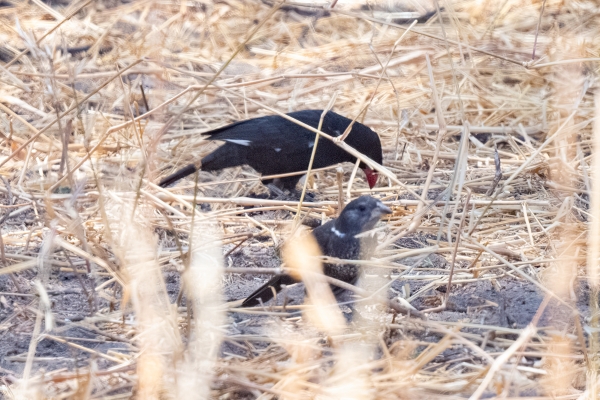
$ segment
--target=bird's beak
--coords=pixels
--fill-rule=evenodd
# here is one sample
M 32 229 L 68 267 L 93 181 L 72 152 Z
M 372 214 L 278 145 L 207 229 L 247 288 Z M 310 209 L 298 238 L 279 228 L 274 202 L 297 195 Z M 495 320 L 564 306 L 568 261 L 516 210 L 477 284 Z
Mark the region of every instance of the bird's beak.
M 377 208 L 380 212 L 382 214 L 391 214 L 393 213 L 391 209 L 385 205 L 383 203 L 379 202 Z
M 368 184 L 371 190 L 376 184 L 378 179 L 378 173 L 373 170 L 373 169 L 366 167 L 363 170 L 366 176 Z
M 377 206 L 372 212 L 371 217 L 373 219 L 377 219 L 381 218 L 382 215 L 388 214 L 392 214 L 392 210 L 388 207 L 382 203 L 378 201 Z

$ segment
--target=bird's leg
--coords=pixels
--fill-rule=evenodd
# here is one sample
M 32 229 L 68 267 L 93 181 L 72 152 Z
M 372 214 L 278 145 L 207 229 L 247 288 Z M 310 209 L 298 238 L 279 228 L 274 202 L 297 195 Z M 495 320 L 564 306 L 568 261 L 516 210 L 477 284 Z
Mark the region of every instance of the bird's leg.
M 300 198 L 301 192 L 297 192 L 296 190 L 291 190 L 282 185 L 280 180 L 276 179 L 273 182 L 266 185 L 269 188 L 271 196 L 269 197 L 275 200 L 290 201 L 298 201 Z M 312 201 L 312 197 L 309 197 L 307 192 L 307 196 L 305 196 L 305 201 Z
M 341 311 L 346 321 L 346 323 L 350 324 L 353 320 L 356 312 L 356 310 L 354 306 L 354 303 L 348 303 L 350 304 L 345 304 L 341 305 Z
M 278 185 L 274 182 L 267 184 L 267 188 L 269 188 L 269 192 L 271 192 L 271 197 L 276 197 L 274 198 L 281 197 L 284 195 L 283 190 L 282 189 L 276 186 Z
M 313 202 L 314 200 L 315 195 L 312 193 L 307 191 L 305 194 L 303 201 L 308 202 Z M 293 196 L 297 198 L 298 201 L 301 198 L 302 192 L 301 190 L 293 190 L 292 192 Z

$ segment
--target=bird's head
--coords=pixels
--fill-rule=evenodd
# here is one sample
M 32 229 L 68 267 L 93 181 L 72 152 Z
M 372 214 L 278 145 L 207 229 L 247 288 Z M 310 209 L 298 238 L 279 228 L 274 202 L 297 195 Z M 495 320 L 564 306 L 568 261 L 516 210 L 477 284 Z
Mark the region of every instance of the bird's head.
M 381 141 L 377 133 L 362 123 L 355 122 L 345 141 L 349 145 L 378 164 L 382 164 L 383 160 Z M 363 162 L 358 165 L 365 173 L 368 185 L 371 189 L 376 185 L 378 178 L 378 173 Z M 332 132 L 333 137 L 340 135 L 345 130 L 340 130 L 333 127 L 333 122 L 328 126 L 327 132 Z M 348 155 L 350 157 L 345 161 L 356 162 L 356 158 L 352 156 Z M 332 111 L 327 115 L 331 117 Z
M 370 196 L 361 196 L 348 204 L 344 209 L 336 221 L 335 226 L 336 230 L 341 233 L 347 235 L 355 235 L 372 229 L 383 215 L 392 213 L 391 209 L 384 205 L 381 201 Z

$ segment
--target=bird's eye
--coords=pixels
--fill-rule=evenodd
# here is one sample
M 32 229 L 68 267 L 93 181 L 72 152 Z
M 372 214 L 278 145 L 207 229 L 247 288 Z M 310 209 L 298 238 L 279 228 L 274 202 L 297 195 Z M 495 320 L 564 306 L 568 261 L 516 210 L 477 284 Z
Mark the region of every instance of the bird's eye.
M 363 205 L 362 205 L 360 206 L 359 207 L 359 211 L 364 212 L 366 209 L 367 208 Z

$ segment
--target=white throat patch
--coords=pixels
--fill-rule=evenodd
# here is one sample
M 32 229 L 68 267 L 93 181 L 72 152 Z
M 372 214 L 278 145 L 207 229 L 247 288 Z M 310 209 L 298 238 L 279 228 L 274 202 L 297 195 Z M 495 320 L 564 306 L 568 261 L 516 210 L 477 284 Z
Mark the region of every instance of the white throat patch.
M 335 235 L 341 238 L 345 237 L 346 235 L 343 233 L 339 231 L 334 227 L 332 227 L 331 230 Z

